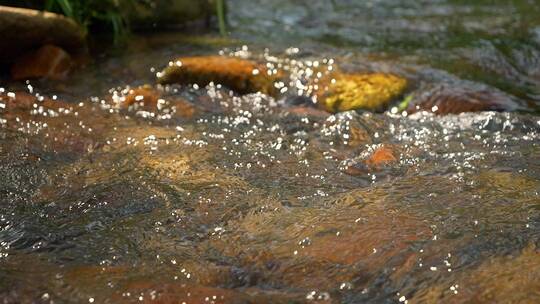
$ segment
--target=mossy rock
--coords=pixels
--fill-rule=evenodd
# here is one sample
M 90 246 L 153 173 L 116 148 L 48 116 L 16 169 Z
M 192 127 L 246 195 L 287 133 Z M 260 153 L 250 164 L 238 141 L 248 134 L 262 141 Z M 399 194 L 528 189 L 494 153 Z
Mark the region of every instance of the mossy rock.
M 196 84 L 204 86 L 212 82 L 223 85 L 238 93 L 244 94 L 248 93 L 261 92 L 270 95 L 276 95 L 276 90 L 273 83 L 278 79 L 278 75 L 268 75 L 266 67 L 249 60 L 234 57 L 216 56 L 197 56 L 195 57 L 189 57 L 179 58 L 169 64 L 162 72 L 158 73 L 158 82 L 161 84 Z
M 396 75 L 382 73 L 354 74 L 334 73 L 321 79 L 316 96 L 319 103 L 328 111 L 333 113 L 351 110 L 361 109 L 373 111 L 383 109 L 395 98 L 401 95 L 407 87 L 407 80 Z

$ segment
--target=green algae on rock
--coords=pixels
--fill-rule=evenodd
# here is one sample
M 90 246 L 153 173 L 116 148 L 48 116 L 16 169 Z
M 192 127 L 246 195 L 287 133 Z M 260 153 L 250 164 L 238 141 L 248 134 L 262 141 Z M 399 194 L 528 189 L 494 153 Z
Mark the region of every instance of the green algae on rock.
M 278 75 L 273 75 L 263 66 L 249 60 L 232 57 L 216 56 L 197 56 L 180 58 L 169 63 L 169 66 L 157 74 L 159 84 L 171 84 L 173 83 L 206 85 L 211 82 L 224 85 L 233 90 L 241 94 L 248 93 L 260 92 L 271 95 L 276 95 L 276 90 L 274 86 L 274 81 L 278 79 Z
M 407 85 L 407 80 L 396 75 L 381 73 L 359 74 L 343 74 L 339 73 L 328 76 L 319 83 L 319 89 L 316 93 L 316 97 L 318 101 L 326 110 L 332 113 L 358 109 L 373 110 L 377 110 L 382 109 L 386 106 L 395 98 L 402 94 Z

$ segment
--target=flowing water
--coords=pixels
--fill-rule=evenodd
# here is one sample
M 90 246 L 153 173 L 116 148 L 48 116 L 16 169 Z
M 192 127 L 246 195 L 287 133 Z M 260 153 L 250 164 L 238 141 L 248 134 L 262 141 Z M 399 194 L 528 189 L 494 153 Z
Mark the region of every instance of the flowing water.
M 535 1 L 475 1 L 414 1 L 288 1 L 236 0 L 228 2 L 235 40 L 207 37 L 186 37 L 174 33 L 136 37 L 122 50 L 108 51 L 64 82 L 45 81 L 20 84 L 4 81 L 0 89 L 0 277 L 0 299 L 5 303 L 434 303 L 444 302 L 533 303 L 540 301 L 540 120 L 538 113 L 540 97 L 540 15 Z M 303 87 L 297 80 L 315 63 L 355 71 L 385 71 L 405 76 L 414 83 L 414 94 L 438 85 L 484 90 L 507 96 L 520 107 L 512 113 L 484 112 L 439 116 L 423 112 L 407 115 L 395 110 L 382 113 L 345 112 L 328 116 L 317 111 L 302 113 L 290 103 Z M 120 95 L 125 88 L 155 82 L 154 74 L 176 56 L 220 53 L 255 59 L 291 71 L 291 83 L 282 99 L 259 94 L 237 95 L 218 85 L 156 87 L 165 100 L 182 97 L 195 105 L 195 114 L 171 116 L 167 107 L 154 112 L 120 110 L 109 96 Z M 45 103 L 21 107 L 9 103 L 25 96 L 23 92 L 46 97 Z M 391 160 L 377 167 L 369 165 L 379 150 Z

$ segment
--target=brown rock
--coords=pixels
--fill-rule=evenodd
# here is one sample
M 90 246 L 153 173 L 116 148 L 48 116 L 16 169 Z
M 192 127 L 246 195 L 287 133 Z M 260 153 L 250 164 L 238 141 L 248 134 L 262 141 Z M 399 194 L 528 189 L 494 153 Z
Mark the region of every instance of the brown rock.
M 51 45 L 45 45 L 37 50 L 29 52 L 18 58 L 12 66 L 11 71 L 12 78 L 16 80 L 22 80 L 34 78 L 47 78 L 58 79 L 67 76 L 72 66 L 72 60 L 70 55 L 61 48 Z
M 331 208 L 295 208 L 291 211 L 285 209 L 265 214 L 261 213 L 249 214 L 240 221 L 231 223 L 235 231 L 212 241 L 212 249 L 222 250 L 223 254 L 241 258 L 246 268 L 261 274 L 261 280 L 270 284 L 283 285 L 302 290 L 336 291 L 342 283 L 356 281 L 354 288 L 362 288 L 369 285 L 369 281 L 386 269 L 401 268 L 409 259 L 415 242 L 429 239 L 433 236 L 428 223 L 411 213 L 396 209 L 383 199 L 386 189 L 354 191 L 334 199 Z
M 501 92 L 495 90 L 477 89 L 472 88 L 454 87 L 446 84 L 434 87 L 414 97 L 412 102 L 406 107 L 406 112 L 410 114 L 420 111 L 425 111 L 432 112 L 437 115 L 453 114 L 457 114 L 465 112 L 492 111 L 510 111 L 518 109 L 519 105 L 510 97 Z
M 191 118 L 196 114 L 196 110 L 195 108 L 192 104 L 187 101 L 183 99 L 178 98 L 170 102 L 171 107 L 173 107 L 175 116 L 185 118 Z
M 340 235 L 333 234 L 329 234 L 319 237 L 314 237 L 312 245 L 303 250 L 301 254 L 313 257 L 318 259 L 340 264 L 352 264 L 360 262 L 365 263 L 370 272 L 375 272 L 383 266 L 391 257 L 400 255 L 407 251 L 412 242 L 424 239 L 430 234 L 429 228 L 422 222 L 409 215 L 387 215 L 371 214 L 366 217 L 366 223 L 360 222 L 357 228 L 352 230 L 343 230 Z
M 31 109 L 34 103 L 36 103 L 37 99 L 36 97 L 32 95 L 25 92 L 10 92 L 6 93 L 0 93 L 0 102 L 4 104 L 5 111 L 22 110 L 27 110 Z
M 56 152 L 81 154 L 92 151 L 101 145 L 102 136 L 105 132 L 115 121 L 111 119 L 107 119 L 103 112 L 96 112 L 91 105 L 79 105 L 60 100 L 55 100 L 43 96 L 37 97 L 26 92 L 15 91 L 17 92 L 0 93 L 0 116 L 4 120 L 8 128 L 20 129 L 22 124 L 27 126 L 22 129 L 28 129 L 28 125 L 36 123 L 46 123 L 46 127 L 42 131 L 45 135 L 41 137 L 40 145 L 41 145 Z M 86 123 L 85 127 L 70 128 L 66 128 L 66 124 L 72 123 L 74 126 L 79 120 L 78 116 L 86 118 L 92 117 Z M 87 127 L 93 131 L 89 132 Z
M 158 82 L 161 84 L 169 84 L 173 83 L 186 84 L 196 84 L 204 86 L 211 82 L 224 85 L 237 92 L 242 94 L 247 93 L 261 92 L 266 94 L 275 95 L 276 91 L 273 84 L 278 77 L 275 75 L 268 75 L 267 68 L 249 60 L 231 57 L 219 56 L 199 56 L 197 57 L 188 57 L 180 58 L 170 63 L 168 67 L 158 74 Z
M 368 144 L 372 142 L 372 139 L 370 133 L 366 129 L 354 124 L 350 124 L 350 135 L 349 146 L 356 147 L 362 145 Z
M 192 118 L 196 111 L 195 108 L 190 102 L 178 97 L 170 98 L 163 97 L 161 92 L 148 85 L 147 85 L 129 90 L 128 94 L 123 99 L 120 105 L 121 109 L 141 109 L 153 112 L 168 108 L 172 110 L 173 116 L 185 118 Z
M 63 16 L 57 14 L 29 9 L 0 6 L 0 39 L 0 63 L 10 63 L 23 53 L 47 44 L 52 44 L 63 48 L 70 52 L 74 52 L 80 49 L 84 48 L 86 32 L 72 20 Z
M 14 92 L 10 92 L 0 93 L 0 102 L 5 105 L 5 111 L 9 112 L 12 111 L 25 111 L 33 109 L 35 104 L 38 106 L 43 106 L 48 108 L 56 110 L 61 107 L 65 108 L 69 108 L 70 104 L 66 102 L 57 100 L 53 100 L 49 98 L 44 97 L 41 101 L 36 96 L 22 91 L 16 91 Z
M 129 90 L 129 91 L 121 105 L 121 109 L 122 108 L 126 109 L 130 107 L 138 108 L 142 108 L 146 109 L 153 110 L 157 109 L 158 99 L 160 99 L 160 93 L 149 86 L 143 86 L 136 88 Z
M 287 109 L 288 112 L 298 116 L 311 117 L 322 118 L 326 118 L 331 115 L 328 112 L 317 109 L 312 107 L 302 106 L 294 106 L 296 107 L 291 107 Z
M 536 246 L 530 245 L 516 256 L 507 256 L 492 258 L 481 264 L 478 268 L 471 271 L 461 272 L 452 281 L 448 280 L 416 293 L 410 302 L 415 303 L 526 303 L 538 303 L 540 299 L 540 254 Z
M 230 289 L 215 287 L 193 284 L 186 284 L 170 282 L 156 282 L 156 280 L 141 281 L 132 282 L 126 286 L 126 289 L 131 291 L 132 294 L 137 294 L 144 293 L 149 294 L 151 290 L 155 296 L 147 296 L 142 298 L 142 303 L 154 303 L 158 304 L 181 303 L 205 303 L 228 304 L 251 303 L 259 303 L 263 304 L 270 303 L 289 303 L 298 301 L 298 297 L 294 298 L 288 295 L 277 292 L 271 292 L 255 288 L 246 288 L 242 290 Z M 116 297 L 113 302 L 123 303 L 131 302 L 124 297 Z

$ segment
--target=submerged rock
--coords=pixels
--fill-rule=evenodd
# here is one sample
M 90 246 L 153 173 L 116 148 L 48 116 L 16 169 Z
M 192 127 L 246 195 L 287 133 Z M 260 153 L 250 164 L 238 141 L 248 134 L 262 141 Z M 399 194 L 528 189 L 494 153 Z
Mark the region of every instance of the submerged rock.
M 260 92 L 271 95 L 275 95 L 274 81 L 278 79 L 277 75 L 270 75 L 265 67 L 249 60 L 231 57 L 217 56 L 198 56 L 194 57 L 189 57 L 179 58 L 173 62 L 170 62 L 168 67 L 158 74 L 158 82 L 161 84 L 170 84 L 174 83 L 185 84 L 196 84 L 204 86 L 211 82 L 224 85 L 233 90 L 239 93 L 249 93 Z
M 56 79 L 65 77 L 69 72 L 73 64 L 71 56 L 65 51 L 63 49 L 53 45 L 45 45 L 37 50 L 29 52 L 18 58 L 12 66 L 11 69 L 11 75 L 14 80 L 22 80 L 36 78 L 49 78 Z
M 379 171 L 389 167 L 398 162 L 399 157 L 395 156 L 398 154 L 395 147 L 388 145 L 382 145 L 375 148 L 374 150 L 363 153 L 356 159 L 349 161 L 345 163 L 342 169 L 343 172 L 349 175 L 356 176 L 361 176 L 366 174 L 366 173 Z
M 149 86 L 141 86 L 141 87 L 130 89 L 126 95 L 121 102 L 120 108 L 127 109 L 131 107 L 136 108 L 152 109 L 157 109 L 158 101 L 161 98 L 160 93 L 155 90 Z
M 162 92 L 148 85 L 143 86 L 128 90 L 126 95 L 118 98 L 119 108 L 125 110 L 135 110 L 133 111 L 142 110 L 152 112 L 161 112 L 169 114 L 173 117 L 192 118 L 196 111 L 194 105 L 184 99 L 179 97 L 169 98 L 165 98 Z
M 35 149 L 41 153 L 47 153 L 51 152 L 69 155 L 76 157 L 91 152 L 100 147 L 106 130 L 112 125 L 118 123 L 104 115 L 100 115 L 90 106 L 71 103 L 53 98 L 49 98 L 36 93 L 35 95 L 20 91 L 0 93 L 0 127 L 20 132 L 21 136 L 36 134 L 42 134 L 42 138 L 33 138 L 31 142 L 40 147 Z M 65 127 L 74 121 L 80 121 L 79 117 L 92 118 L 91 126 L 83 124 L 76 127 Z
M 512 111 L 520 108 L 519 104 L 509 96 L 501 92 L 494 90 L 467 88 L 456 86 L 451 86 L 446 84 L 442 84 L 434 87 L 419 94 L 413 98 L 406 108 L 406 112 L 410 114 L 422 111 L 432 112 L 437 115 L 456 114 L 467 112 L 490 111 Z
M 484 262 L 478 267 L 470 271 L 462 271 L 454 281 L 446 280 L 425 290 L 418 291 L 410 301 L 414 303 L 444 302 L 465 303 L 536 303 L 540 300 L 540 293 L 531 291 L 540 291 L 540 256 L 537 246 L 532 243 L 516 254 L 506 256 L 494 257 Z
M 61 47 L 71 52 L 78 50 L 84 47 L 85 43 L 85 31 L 72 20 L 57 14 L 46 12 L 28 9 L 0 6 L 0 38 L 0 63 L 9 63 L 26 51 L 34 49 L 47 44 L 53 44 Z
M 13 92 L 0 92 L 0 101 L 2 104 L 0 108 L 4 110 L 4 114 L 7 113 L 20 111 L 26 111 L 34 109 L 39 109 L 40 106 L 50 109 L 58 110 L 60 108 L 69 108 L 70 104 L 66 102 L 58 100 L 53 100 L 49 98 L 43 97 L 39 98 L 34 95 L 21 91 L 17 91 Z
M 391 149 L 390 148 L 385 146 L 380 146 L 382 147 L 377 148 L 366 161 L 366 165 L 373 167 L 380 167 L 389 164 L 394 163 L 398 160 L 397 159 L 394 155 L 395 152 Z
M 304 117 L 325 118 L 326 118 L 331 115 L 328 112 L 317 109 L 313 107 L 299 106 L 295 106 L 286 109 L 287 112 L 293 114 L 297 116 Z
M 316 93 L 316 98 L 325 109 L 332 113 L 358 109 L 373 110 L 378 110 L 382 109 L 386 106 L 395 98 L 402 94 L 407 85 L 407 80 L 398 76 L 390 74 L 379 73 L 363 74 L 348 74 L 336 73 L 322 79 L 318 86 L 320 86 Z

